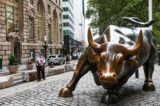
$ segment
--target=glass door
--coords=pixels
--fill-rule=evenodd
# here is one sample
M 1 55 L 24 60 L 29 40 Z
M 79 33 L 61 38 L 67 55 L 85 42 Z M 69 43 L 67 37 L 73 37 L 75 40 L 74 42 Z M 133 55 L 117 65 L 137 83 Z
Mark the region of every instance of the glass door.
M 30 50 L 30 55 L 31 61 L 35 62 L 34 59 L 34 50 Z

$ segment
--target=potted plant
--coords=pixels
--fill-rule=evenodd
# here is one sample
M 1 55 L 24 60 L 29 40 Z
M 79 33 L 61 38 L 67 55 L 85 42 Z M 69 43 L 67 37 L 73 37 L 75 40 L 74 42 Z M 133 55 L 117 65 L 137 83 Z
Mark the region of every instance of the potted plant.
M 64 47 L 62 47 L 62 50 L 66 50 L 66 48 Z
M 30 58 L 28 58 L 27 62 L 26 66 L 27 64 L 27 69 L 30 70 L 32 70 L 34 65 Z
M 15 56 L 14 55 L 10 55 L 8 59 L 9 61 L 8 67 L 10 72 L 10 74 L 14 74 L 18 72 L 19 66 L 19 65 Z
M 43 45 L 44 48 L 47 48 L 49 46 L 47 45 Z

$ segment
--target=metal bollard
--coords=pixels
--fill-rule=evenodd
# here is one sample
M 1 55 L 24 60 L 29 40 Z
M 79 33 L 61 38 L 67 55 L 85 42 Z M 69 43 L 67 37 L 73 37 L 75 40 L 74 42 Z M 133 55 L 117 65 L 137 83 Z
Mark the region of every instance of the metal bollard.
M 135 78 L 139 78 L 139 75 L 138 68 L 135 73 Z
M 160 66 L 160 51 L 158 51 L 158 62 Z

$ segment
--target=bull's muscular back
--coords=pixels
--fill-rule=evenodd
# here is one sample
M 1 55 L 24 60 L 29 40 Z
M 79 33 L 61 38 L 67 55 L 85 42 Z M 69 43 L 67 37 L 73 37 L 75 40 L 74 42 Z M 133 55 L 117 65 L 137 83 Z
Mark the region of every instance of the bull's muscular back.
M 98 38 L 94 41 L 97 43 L 101 43 L 99 44 L 103 43 L 100 41 L 103 41 L 103 37 L 107 37 L 105 38 L 109 41 L 107 42 L 112 42 L 121 44 L 127 47 L 134 46 L 136 44 L 139 34 L 139 33 L 142 28 L 144 39 L 147 39 L 148 41 L 150 40 L 154 40 L 152 39 L 156 37 L 155 36 L 152 30 L 148 29 L 150 28 L 142 27 L 132 28 L 120 27 L 112 25 L 110 25 L 104 32 L 101 37 Z M 156 43 L 156 39 L 154 42 Z
M 121 44 L 128 48 L 133 48 L 136 43 L 137 42 L 140 30 L 142 29 L 143 33 L 143 46 L 139 55 L 139 65 L 141 66 L 148 58 L 150 54 L 150 50 L 152 49 L 156 49 L 156 46 L 157 44 L 155 35 L 151 29 L 144 27 L 130 28 L 114 26 L 115 25 L 110 25 L 104 32 L 100 37 L 95 40 L 96 43 L 101 44 L 105 42 L 106 42 L 106 40 L 103 39 L 107 39 L 107 41 L 107 42 L 111 42 Z M 100 60 L 98 58 L 99 56 L 93 53 L 92 48 L 91 49 L 90 45 L 86 51 L 89 51 L 87 52 L 88 56 L 87 56 L 89 60 L 92 63 L 94 63 Z M 142 57 L 144 58 L 141 58 L 141 56 L 142 54 L 143 55 Z

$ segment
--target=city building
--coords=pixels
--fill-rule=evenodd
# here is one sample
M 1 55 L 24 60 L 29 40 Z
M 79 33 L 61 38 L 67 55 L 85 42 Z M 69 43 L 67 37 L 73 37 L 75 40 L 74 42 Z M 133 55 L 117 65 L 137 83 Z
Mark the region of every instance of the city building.
M 84 1 L 82 0 L 63 0 L 63 30 L 64 40 L 64 44 L 63 46 L 67 49 L 64 51 L 64 55 L 69 54 L 71 54 L 71 56 L 75 53 L 81 52 L 83 49 L 84 35 L 85 37 L 84 32 L 84 24 L 85 26 L 84 19 Z
M 49 54 L 55 54 L 57 51 L 59 54 L 63 52 L 62 51 L 63 31 L 63 24 L 62 15 L 63 17 L 62 1 L 60 0 L 0 0 L 0 58 L 2 58 L 2 64 L 3 66 L 8 65 L 8 58 L 10 54 L 12 54 L 16 56 L 18 60 L 18 63 L 23 64 L 25 64 L 28 57 L 32 57 L 31 58 L 34 62 L 41 51 L 45 57 L 45 48 L 44 50 L 43 46 L 45 43 L 45 39 L 46 39 L 46 43 L 48 46 L 46 54 L 48 58 Z M 46 38 L 45 37 L 46 34 Z

